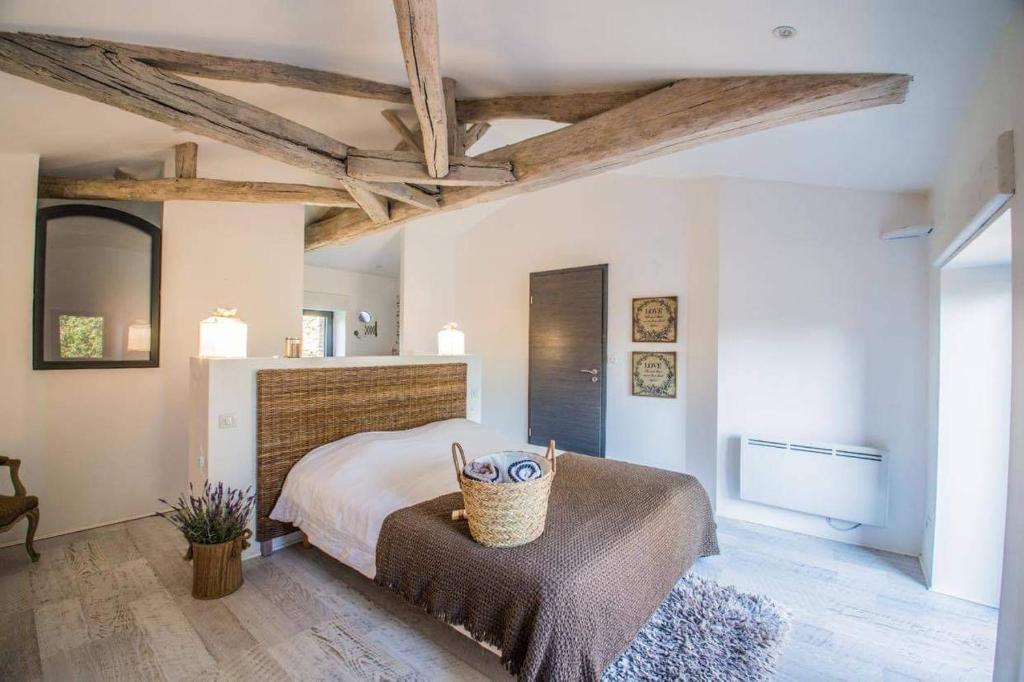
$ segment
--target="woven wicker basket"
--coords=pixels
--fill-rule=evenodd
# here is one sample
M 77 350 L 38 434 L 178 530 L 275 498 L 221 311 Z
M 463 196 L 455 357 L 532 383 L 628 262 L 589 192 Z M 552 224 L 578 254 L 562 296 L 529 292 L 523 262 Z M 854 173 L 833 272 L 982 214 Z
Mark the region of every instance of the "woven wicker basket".
M 489 547 L 513 547 L 528 543 L 538 538 L 544 532 L 550 489 L 556 471 L 555 442 L 550 441 L 545 456 L 550 462 L 550 470 L 537 479 L 515 483 L 493 483 L 475 480 L 462 475 L 467 459 L 460 443 L 452 443 L 452 455 L 457 477 L 464 497 L 465 510 L 453 511 L 452 519 L 467 518 L 469 525 L 470 534 L 476 542 Z

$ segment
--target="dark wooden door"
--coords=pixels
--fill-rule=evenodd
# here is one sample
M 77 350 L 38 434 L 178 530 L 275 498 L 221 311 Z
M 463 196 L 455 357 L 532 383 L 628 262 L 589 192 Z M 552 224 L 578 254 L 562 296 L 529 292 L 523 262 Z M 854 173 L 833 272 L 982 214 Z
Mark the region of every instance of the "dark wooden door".
M 556 441 L 558 449 L 603 457 L 605 453 L 607 290 L 607 265 L 592 266 L 530 274 L 529 376 L 529 443 L 544 445 L 552 438 Z

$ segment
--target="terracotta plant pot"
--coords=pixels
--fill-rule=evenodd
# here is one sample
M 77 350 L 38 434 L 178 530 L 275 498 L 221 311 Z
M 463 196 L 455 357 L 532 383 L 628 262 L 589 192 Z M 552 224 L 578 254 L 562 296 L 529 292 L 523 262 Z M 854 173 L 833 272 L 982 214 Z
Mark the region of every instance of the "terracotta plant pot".
M 235 592 L 243 583 L 241 560 L 241 552 L 249 545 L 248 541 L 252 534 L 248 528 L 241 536 L 226 542 L 215 544 L 191 544 L 189 551 L 193 565 L 193 578 L 192 597 L 206 600 L 219 598 Z

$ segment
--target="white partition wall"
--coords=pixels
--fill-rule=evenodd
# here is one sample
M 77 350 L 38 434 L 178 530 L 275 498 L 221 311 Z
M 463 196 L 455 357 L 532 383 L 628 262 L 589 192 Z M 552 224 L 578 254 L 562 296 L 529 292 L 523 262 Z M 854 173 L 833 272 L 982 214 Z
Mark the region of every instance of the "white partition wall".
M 208 480 L 243 489 L 256 484 L 256 371 L 263 369 L 386 366 L 463 362 L 467 364 L 467 419 L 481 421 L 481 363 L 476 356 L 383 356 L 379 357 L 312 358 L 289 359 L 283 358 L 208 359 L 192 358 L 191 363 L 188 471 L 190 483 L 199 488 Z M 247 558 L 259 552 L 254 544 L 243 556 Z

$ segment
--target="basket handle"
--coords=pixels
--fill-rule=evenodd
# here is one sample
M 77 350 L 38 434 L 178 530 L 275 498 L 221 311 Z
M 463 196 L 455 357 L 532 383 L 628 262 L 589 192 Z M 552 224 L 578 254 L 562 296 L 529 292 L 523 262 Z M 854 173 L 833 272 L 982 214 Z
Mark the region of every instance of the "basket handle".
M 452 447 L 452 459 L 456 472 L 457 480 L 461 486 L 463 475 L 463 471 L 466 465 L 465 453 L 461 444 L 457 442 L 453 442 Z M 459 463 L 460 457 L 462 463 L 460 467 Z
M 549 440 L 548 447 L 545 456 L 550 462 L 551 466 L 552 474 L 555 474 L 557 468 L 555 450 L 555 440 L 551 439 L 553 440 Z

